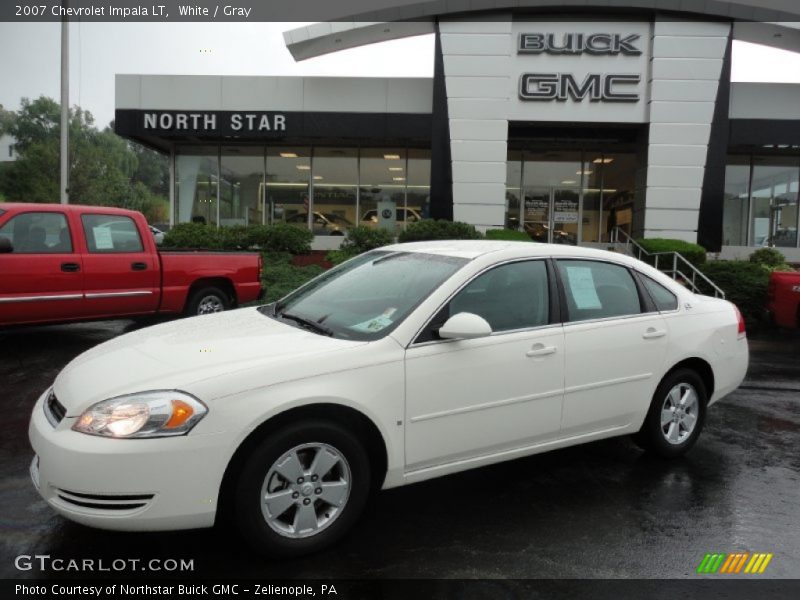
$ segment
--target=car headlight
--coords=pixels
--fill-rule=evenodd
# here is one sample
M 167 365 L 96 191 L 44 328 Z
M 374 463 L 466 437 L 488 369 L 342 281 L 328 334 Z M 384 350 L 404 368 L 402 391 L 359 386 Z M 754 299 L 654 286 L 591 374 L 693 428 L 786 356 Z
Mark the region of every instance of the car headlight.
M 183 435 L 189 432 L 204 416 L 208 410 L 202 402 L 187 393 L 173 390 L 159 390 L 121 396 L 96 403 L 84 411 L 72 428 L 75 431 L 92 435 L 119 438 L 150 438 Z

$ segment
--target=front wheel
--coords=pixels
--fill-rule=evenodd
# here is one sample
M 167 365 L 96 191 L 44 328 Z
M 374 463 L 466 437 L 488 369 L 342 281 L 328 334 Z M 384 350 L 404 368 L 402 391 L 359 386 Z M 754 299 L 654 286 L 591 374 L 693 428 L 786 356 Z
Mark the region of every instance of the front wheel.
M 370 468 L 367 455 L 359 439 L 338 424 L 321 421 L 295 423 L 270 435 L 248 457 L 235 484 L 234 497 L 235 518 L 239 531 L 255 550 L 268 557 L 292 557 L 316 552 L 334 543 L 352 527 L 365 505 L 370 487 Z
M 637 445 L 662 457 L 669 458 L 681 456 L 690 450 L 697 440 L 703 427 L 706 413 L 707 395 L 704 383 L 695 371 L 688 369 L 679 369 L 667 375 L 658 386 L 643 426 L 633 438 Z

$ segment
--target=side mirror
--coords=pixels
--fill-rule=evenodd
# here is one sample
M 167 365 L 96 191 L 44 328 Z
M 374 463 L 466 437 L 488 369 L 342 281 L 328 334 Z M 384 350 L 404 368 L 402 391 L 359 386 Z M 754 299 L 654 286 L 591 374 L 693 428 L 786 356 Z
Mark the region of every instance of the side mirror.
M 485 319 L 473 313 L 461 312 L 449 318 L 439 330 L 439 336 L 444 339 L 471 339 L 485 337 L 489 336 L 492 332 L 491 326 Z
M 0 236 L 0 253 L 13 253 L 13 245 L 11 241 L 7 238 L 3 236 Z

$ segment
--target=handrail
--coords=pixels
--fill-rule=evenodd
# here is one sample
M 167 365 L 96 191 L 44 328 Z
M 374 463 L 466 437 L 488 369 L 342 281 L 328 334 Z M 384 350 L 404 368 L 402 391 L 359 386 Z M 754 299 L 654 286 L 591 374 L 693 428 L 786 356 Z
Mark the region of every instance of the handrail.
M 635 240 L 626 232 L 618 227 L 614 227 L 612 231 L 611 243 L 618 245 L 624 245 L 626 252 L 641 261 L 643 255 L 652 259 L 654 267 L 669 275 L 676 281 L 681 281 L 696 293 L 703 294 L 703 290 L 698 285 L 697 276 L 714 291 L 714 297 L 725 298 L 725 292 L 710 280 L 706 275 L 677 251 L 658 252 L 654 253 L 648 251 Z M 663 263 L 662 257 L 671 259 L 671 268 L 664 269 L 659 267 L 659 262 Z M 678 268 L 680 261 L 682 267 L 688 267 L 690 275 L 686 274 L 683 270 Z

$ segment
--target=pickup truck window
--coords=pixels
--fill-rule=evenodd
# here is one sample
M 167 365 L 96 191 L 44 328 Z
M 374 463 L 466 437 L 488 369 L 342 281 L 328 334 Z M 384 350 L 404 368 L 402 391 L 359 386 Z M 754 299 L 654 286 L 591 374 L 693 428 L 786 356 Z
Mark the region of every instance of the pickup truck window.
M 6 237 L 13 244 L 13 254 L 45 254 L 72 253 L 72 242 L 65 215 L 57 212 L 27 212 L 14 216 L 0 228 L 0 236 Z
M 143 252 L 143 245 L 138 230 L 134 221 L 127 216 L 117 215 L 92 214 L 81 216 L 88 249 L 90 253 L 110 253 Z

